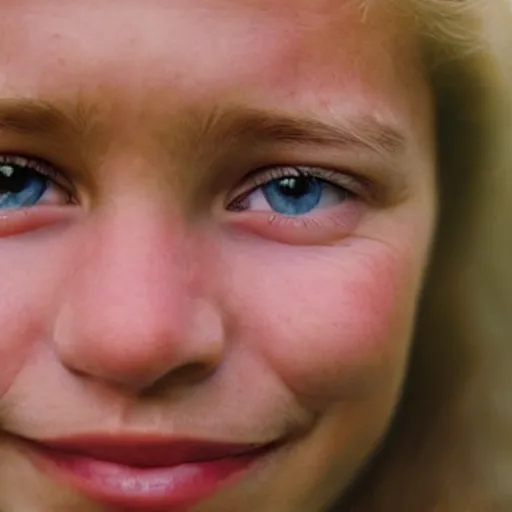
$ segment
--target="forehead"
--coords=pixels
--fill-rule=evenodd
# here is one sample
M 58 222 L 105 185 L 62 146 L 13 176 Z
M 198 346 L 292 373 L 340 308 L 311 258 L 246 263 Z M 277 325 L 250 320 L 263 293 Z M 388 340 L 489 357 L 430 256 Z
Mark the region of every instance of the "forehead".
M 83 68 L 131 62 L 139 66 L 144 59 L 149 66 L 161 65 L 163 71 L 172 66 L 178 71 L 177 63 L 200 64 L 205 76 L 214 67 L 231 64 L 230 75 L 259 71 L 264 64 L 267 72 L 287 61 L 292 68 L 315 58 L 317 65 L 331 65 L 334 61 L 359 60 L 382 47 L 382 55 L 375 56 L 377 61 L 386 54 L 407 48 L 406 35 L 384 1 L 365 9 L 359 0 L 280 0 L 156 0 L 122 0 L 90 0 L 83 2 L 68 0 L 3 0 L 0 7 L 1 64 L 21 68 L 28 58 L 32 67 L 35 60 L 63 71 L 73 64 L 73 54 Z
M 416 115 L 410 98 L 418 92 L 418 60 L 412 38 L 386 1 L 372 2 L 365 8 L 360 0 L 146 0 L 89 0 L 85 2 L 70 0 L 3 0 L 0 8 L 0 95 L 75 102 L 78 98 L 95 107 L 101 104 L 111 113 L 139 108 L 145 115 L 159 112 L 164 104 L 168 111 L 188 105 L 230 103 L 244 103 L 267 109 L 299 106 L 306 113 L 338 114 L 340 108 L 357 111 L 362 104 L 368 116 L 390 118 L 401 110 L 412 124 Z

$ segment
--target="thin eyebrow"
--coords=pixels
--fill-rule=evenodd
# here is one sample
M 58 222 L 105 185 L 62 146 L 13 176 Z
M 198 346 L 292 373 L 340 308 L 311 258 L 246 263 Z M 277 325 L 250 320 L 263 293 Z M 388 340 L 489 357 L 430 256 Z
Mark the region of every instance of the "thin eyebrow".
M 355 119 L 335 121 L 325 121 L 286 113 L 261 111 L 253 109 L 232 109 L 234 110 L 214 113 L 203 127 L 203 136 L 230 140 L 251 139 L 261 143 L 277 143 L 325 146 L 341 148 L 357 148 L 369 150 L 380 155 L 396 155 L 404 152 L 406 147 L 406 138 L 399 130 L 389 124 L 382 123 L 368 116 L 363 116 Z

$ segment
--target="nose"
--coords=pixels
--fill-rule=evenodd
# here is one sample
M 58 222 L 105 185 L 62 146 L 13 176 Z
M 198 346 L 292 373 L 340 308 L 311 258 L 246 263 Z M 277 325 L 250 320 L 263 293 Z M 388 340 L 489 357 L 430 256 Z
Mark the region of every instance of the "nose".
M 183 223 L 151 208 L 135 208 L 131 206 L 117 208 L 115 212 L 103 212 L 86 228 L 81 240 L 80 249 L 74 271 L 63 287 L 54 329 L 54 342 L 59 359 L 70 371 L 92 378 L 139 391 L 149 388 L 165 377 L 183 379 L 209 375 L 221 361 L 224 349 L 224 336 L 221 315 L 202 285 L 203 278 L 211 267 L 204 257 L 206 252 L 201 249 L 196 237 L 188 235 Z

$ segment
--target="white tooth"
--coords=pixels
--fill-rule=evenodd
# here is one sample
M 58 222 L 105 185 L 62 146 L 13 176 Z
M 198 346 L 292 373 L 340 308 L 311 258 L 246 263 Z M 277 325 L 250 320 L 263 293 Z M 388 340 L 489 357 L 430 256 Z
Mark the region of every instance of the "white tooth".
M 146 493 L 150 491 L 152 486 L 150 481 L 148 480 L 141 480 L 143 481 L 139 482 L 141 492 L 146 492 Z
M 127 478 L 122 480 L 121 484 L 121 488 L 125 491 L 137 491 L 139 487 L 139 484 L 136 478 Z
M 104 476 L 104 481 L 107 486 L 122 489 L 125 493 L 134 495 L 151 492 L 167 490 L 177 485 L 181 481 L 192 478 L 201 472 L 200 468 L 192 464 L 185 464 L 174 468 L 173 471 L 166 475 L 151 474 L 150 472 L 144 476 L 133 477 L 112 473 Z
M 149 488 L 154 490 L 159 489 L 164 489 L 168 487 L 172 484 L 172 480 L 167 477 L 161 477 L 151 478 L 148 482 Z

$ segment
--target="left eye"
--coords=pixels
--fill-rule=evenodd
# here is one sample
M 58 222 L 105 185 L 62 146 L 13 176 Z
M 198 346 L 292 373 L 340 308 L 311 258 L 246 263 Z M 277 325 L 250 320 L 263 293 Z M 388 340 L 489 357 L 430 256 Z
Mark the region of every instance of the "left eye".
M 350 193 L 344 188 L 319 177 L 293 169 L 288 175 L 272 178 L 254 188 L 248 193 L 244 194 L 232 204 L 231 209 L 238 211 L 273 211 L 282 215 L 295 216 L 308 214 L 316 209 L 334 206 L 346 200 Z
M 34 206 L 39 203 L 69 202 L 69 193 L 65 191 L 63 186 L 58 185 L 52 175 L 57 173 L 50 166 L 22 157 L 0 157 L 0 209 L 13 209 Z

